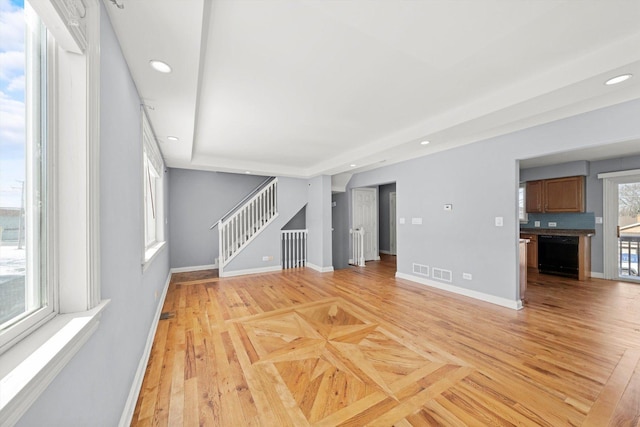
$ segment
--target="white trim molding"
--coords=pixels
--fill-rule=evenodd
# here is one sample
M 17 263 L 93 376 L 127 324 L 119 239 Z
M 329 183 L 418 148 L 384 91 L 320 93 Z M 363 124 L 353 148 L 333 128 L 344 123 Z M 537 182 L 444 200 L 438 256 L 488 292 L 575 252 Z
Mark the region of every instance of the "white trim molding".
M 157 307 L 147 339 L 145 347 L 137 368 L 134 378 L 119 424 L 122 427 L 129 426 L 133 418 L 135 408 L 140 392 L 154 341 L 157 328 L 168 290 L 171 278 L 171 272 L 167 277 L 161 297 L 158 303 Z
M 452 285 L 445 284 L 422 278 L 403 273 L 396 272 L 396 278 L 402 279 L 410 281 L 456 294 L 465 296 L 482 301 L 494 304 L 511 309 L 519 310 L 523 308 L 522 301 L 520 300 L 511 300 L 477 291 L 467 289 Z
M 323 267 L 321 267 L 312 263 L 307 263 L 306 266 L 312 269 L 321 273 L 333 272 L 334 270 L 333 266 Z
M 239 270 L 231 271 L 226 271 L 219 276 L 221 277 L 232 277 L 244 275 L 264 273 L 280 271 L 282 270 L 282 265 L 276 265 L 278 266 L 273 266 L 256 268 Z
M 13 426 L 20 419 L 65 366 L 97 329 L 103 311 L 110 301 L 104 299 L 100 304 L 90 310 L 84 312 L 59 315 L 44 325 L 0 356 L 0 426 Z
M 640 169 L 634 169 L 632 170 L 616 171 L 614 172 L 600 173 L 597 175 L 598 179 L 606 179 L 624 177 L 636 175 L 640 175 Z
M 205 265 L 195 266 L 185 267 L 171 268 L 170 272 L 173 273 L 192 272 L 196 271 L 200 271 L 214 269 L 218 269 L 218 264 L 217 259 L 215 264 Z
M 604 279 L 604 273 L 598 272 L 593 272 L 592 270 L 590 278 L 591 277 L 592 278 Z

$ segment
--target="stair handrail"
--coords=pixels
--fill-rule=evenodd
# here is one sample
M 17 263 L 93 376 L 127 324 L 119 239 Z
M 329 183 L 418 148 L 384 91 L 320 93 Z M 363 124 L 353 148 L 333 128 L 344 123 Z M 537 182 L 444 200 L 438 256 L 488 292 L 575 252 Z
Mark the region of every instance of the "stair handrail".
M 219 218 L 220 219 L 210 226 L 210 230 L 213 229 L 230 216 L 249 199 L 259 192 L 269 184 L 276 177 L 272 176 L 266 179 L 249 193 L 240 201 L 232 208 Z

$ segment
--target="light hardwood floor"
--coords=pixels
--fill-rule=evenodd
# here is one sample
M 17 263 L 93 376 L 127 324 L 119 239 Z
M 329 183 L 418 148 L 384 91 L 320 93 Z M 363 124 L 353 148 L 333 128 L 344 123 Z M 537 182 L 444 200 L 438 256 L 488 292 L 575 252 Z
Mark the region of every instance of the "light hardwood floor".
M 530 273 L 526 309 L 516 311 L 453 295 L 394 278 L 395 257 L 384 256 L 382 261 L 325 274 L 303 269 L 226 279 L 215 278 L 215 271 L 174 274 L 163 309 L 169 316 L 160 322 L 132 425 L 213 426 L 397 425 L 402 426 L 445 425 L 639 426 L 640 415 L 640 285 L 592 279 L 584 282 Z

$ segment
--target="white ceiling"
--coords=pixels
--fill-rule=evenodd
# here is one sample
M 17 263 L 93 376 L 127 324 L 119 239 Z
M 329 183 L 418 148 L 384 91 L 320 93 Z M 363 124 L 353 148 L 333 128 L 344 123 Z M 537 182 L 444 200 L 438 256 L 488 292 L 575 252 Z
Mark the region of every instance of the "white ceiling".
M 640 97 L 640 0 L 457 0 L 394 1 L 344 0 L 124 0 L 124 10 L 104 1 L 140 94 L 144 101 L 166 162 L 171 167 L 305 177 L 362 170 L 415 157 Z M 174 68 L 172 74 L 160 74 L 147 66 L 150 59 L 162 59 Z M 605 79 L 630 71 L 636 77 L 616 86 L 604 86 Z M 179 143 L 166 140 L 169 135 L 180 137 Z M 426 138 L 432 142 L 425 147 L 418 143 Z

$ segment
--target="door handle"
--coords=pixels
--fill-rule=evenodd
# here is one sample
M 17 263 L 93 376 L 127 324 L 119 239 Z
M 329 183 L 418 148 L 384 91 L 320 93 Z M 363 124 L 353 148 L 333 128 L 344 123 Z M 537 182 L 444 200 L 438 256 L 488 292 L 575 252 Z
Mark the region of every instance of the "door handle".
M 620 226 L 617 226 L 617 237 L 620 238 Z

